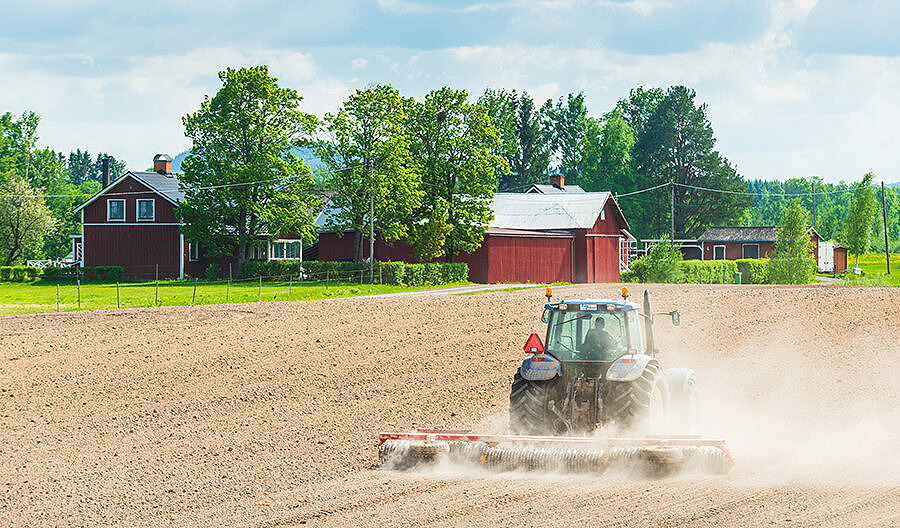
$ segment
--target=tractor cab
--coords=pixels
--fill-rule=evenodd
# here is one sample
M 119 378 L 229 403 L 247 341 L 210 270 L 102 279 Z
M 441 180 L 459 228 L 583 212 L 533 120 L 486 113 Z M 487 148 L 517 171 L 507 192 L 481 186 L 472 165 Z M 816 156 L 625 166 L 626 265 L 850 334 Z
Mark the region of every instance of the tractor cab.
M 629 301 L 601 299 L 586 299 L 584 300 L 569 300 L 545 305 L 545 311 L 542 320 L 547 323 L 546 342 L 546 352 L 561 361 L 596 361 L 609 362 L 624 354 L 630 353 L 635 354 L 643 353 L 644 347 L 639 319 L 640 315 L 638 305 Z

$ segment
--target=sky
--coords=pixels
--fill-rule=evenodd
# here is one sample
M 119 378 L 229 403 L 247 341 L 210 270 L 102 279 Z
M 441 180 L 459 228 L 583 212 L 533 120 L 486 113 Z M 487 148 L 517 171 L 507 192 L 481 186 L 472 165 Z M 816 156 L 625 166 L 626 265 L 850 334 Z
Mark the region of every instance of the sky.
M 33 111 L 41 116 L 39 145 L 66 152 L 77 148 L 107 152 L 125 160 L 131 170 L 149 168 L 154 153 L 176 154 L 190 147 L 181 119 L 221 86 L 216 73 L 226 68 L 266 64 L 282 86 L 294 88 L 303 96 L 302 109 L 320 116 L 335 110 L 350 92 L 370 84 L 391 83 L 405 95 L 417 97 L 443 86 L 465 89 L 473 100 L 488 87 L 525 90 L 541 101 L 583 91 L 591 116 L 605 114 L 635 86 L 688 85 L 707 106 L 719 149 L 748 180 L 819 176 L 829 182 L 858 180 L 863 173 L 873 170 L 877 180 L 900 181 L 900 149 L 894 147 L 900 111 L 900 2 L 885 0 L 614 0 L 472 1 L 466 0 L 278 1 L 194 0 L 184 1 L 0 0 L 4 21 L 0 39 L 0 113 Z

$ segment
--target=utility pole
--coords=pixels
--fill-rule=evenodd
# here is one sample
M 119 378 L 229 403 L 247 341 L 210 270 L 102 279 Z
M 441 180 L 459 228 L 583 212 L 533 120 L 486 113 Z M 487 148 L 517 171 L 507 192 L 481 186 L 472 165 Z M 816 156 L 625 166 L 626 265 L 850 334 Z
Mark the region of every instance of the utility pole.
M 670 228 L 670 242 L 674 247 L 675 241 L 675 228 L 674 205 L 674 178 L 670 182 L 670 219 L 671 223 Z
M 881 184 L 882 190 L 881 197 L 882 201 L 883 217 L 884 237 L 885 243 L 885 250 L 887 266 L 887 274 L 891 274 L 890 261 L 890 255 L 888 239 L 887 218 L 886 211 L 885 190 L 885 186 L 883 180 Z
M 813 210 L 812 212 L 813 216 L 813 229 L 817 231 L 817 206 L 816 199 L 815 184 L 814 179 L 811 179 L 810 182 L 812 190 Z
M 374 192 L 375 188 L 374 175 L 374 166 L 371 160 L 369 162 L 370 188 L 369 229 L 369 247 L 370 251 L 369 260 L 369 264 L 370 284 L 373 283 L 374 277 Z

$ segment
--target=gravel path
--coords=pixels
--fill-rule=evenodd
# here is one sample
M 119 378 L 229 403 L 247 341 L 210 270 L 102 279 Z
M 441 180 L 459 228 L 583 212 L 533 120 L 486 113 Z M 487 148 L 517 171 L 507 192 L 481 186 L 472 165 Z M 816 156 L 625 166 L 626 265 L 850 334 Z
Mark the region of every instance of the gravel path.
M 694 366 L 700 377 L 706 409 L 704 432 L 727 438 L 738 464 L 727 477 L 643 481 L 610 476 L 592 479 L 558 475 L 489 475 L 448 471 L 401 474 L 374 469 L 376 432 L 428 426 L 496 431 L 503 429 L 510 379 L 522 356 L 521 347 L 530 332 L 541 330 L 542 289 L 461 296 L 414 296 L 29 315 L 0 318 L 0 526 L 527 526 L 900 526 L 900 404 L 898 328 L 892 323 L 900 309 L 897 289 L 853 287 L 653 286 L 654 309 L 680 309 L 683 326 L 658 325 L 663 364 Z M 613 296 L 617 286 L 554 287 L 556 297 Z

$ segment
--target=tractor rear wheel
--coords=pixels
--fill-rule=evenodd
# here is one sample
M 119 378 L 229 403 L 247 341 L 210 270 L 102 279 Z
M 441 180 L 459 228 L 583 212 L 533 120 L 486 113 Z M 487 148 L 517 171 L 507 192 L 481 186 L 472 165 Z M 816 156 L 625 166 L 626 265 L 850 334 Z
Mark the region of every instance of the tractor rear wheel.
M 667 420 L 669 404 L 669 396 L 666 381 L 662 375 L 660 368 L 655 362 L 651 362 L 645 368 L 640 377 L 630 382 L 608 382 L 604 406 L 606 421 L 615 422 L 621 430 L 629 431 L 640 430 L 651 431 L 663 427 Z
M 545 381 L 532 381 L 526 379 L 517 371 L 514 377 L 510 395 L 509 418 L 509 429 L 512 434 L 535 435 L 545 435 L 550 433 L 552 429 L 552 414 L 548 407 L 558 378 Z

